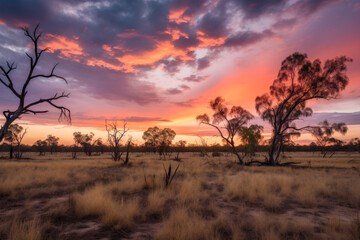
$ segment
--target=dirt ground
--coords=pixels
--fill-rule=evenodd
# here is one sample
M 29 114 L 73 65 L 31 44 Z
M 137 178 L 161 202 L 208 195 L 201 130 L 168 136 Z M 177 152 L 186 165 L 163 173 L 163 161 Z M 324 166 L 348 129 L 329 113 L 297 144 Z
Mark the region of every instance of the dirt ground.
M 282 161 L 297 162 L 294 166 L 278 167 L 250 166 L 240 166 L 231 154 L 223 154 L 219 157 L 202 157 L 197 153 L 180 153 L 181 161 L 161 160 L 157 155 L 148 153 L 131 153 L 130 164 L 125 166 L 120 162 L 113 162 L 109 154 L 105 154 L 88 157 L 80 155 L 78 159 L 72 159 L 70 153 L 56 153 L 38 157 L 36 153 L 25 153 L 26 160 L 8 160 L 5 153 L 0 153 L 0 239 L 53 239 L 88 239 L 265 239 L 360 239 L 360 153 L 337 153 L 331 158 L 323 158 L 317 153 L 285 153 Z M 167 171 L 171 163 L 172 173 L 179 167 L 170 185 L 166 187 L 164 179 L 164 167 Z M 263 154 L 257 154 L 256 159 L 263 159 Z

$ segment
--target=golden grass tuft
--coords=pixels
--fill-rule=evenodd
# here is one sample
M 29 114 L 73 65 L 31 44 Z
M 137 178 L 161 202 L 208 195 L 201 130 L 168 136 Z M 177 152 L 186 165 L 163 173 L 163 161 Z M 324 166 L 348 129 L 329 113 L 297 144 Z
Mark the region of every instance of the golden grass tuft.
M 123 228 L 130 227 L 133 223 L 135 217 L 139 215 L 139 204 L 137 199 L 132 199 L 126 201 L 122 199 L 119 201 L 114 200 L 110 190 L 103 185 L 97 185 L 92 188 L 88 190 L 81 194 L 74 194 L 73 199 L 74 209 L 76 214 L 81 217 L 90 216 L 100 216 L 104 224 L 112 226 L 116 228 Z
M 163 191 L 152 191 L 148 196 L 148 203 L 146 208 L 146 212 L 151 215 L 157 214 L 161 214 L 162 213 L 164 209 L 164 205 L 166 200 L 165 195 L 166 193 Z
M 39 220 L 38 219 L 34 219 L 30 221 L 20 220 L 19 219 L 15 217 L 11 225 L 8 237 L 8 240 L 42 240 L 43 227 Z

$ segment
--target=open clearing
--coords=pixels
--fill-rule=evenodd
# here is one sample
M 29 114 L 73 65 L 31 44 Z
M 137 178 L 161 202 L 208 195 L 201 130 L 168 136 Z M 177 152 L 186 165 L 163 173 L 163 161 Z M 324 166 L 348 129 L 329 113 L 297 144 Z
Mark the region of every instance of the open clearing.
M 38 156 L 34 153 L 25 153 L 30 160 L 12 161 L 0 159 L 0 239 L 26 240 L 47 239 L 180 239 L 356 239 L 360 239 L 360 153 L 337 153 L 331 158 L 322 158 L 318 153 L 286 153 L 287 159 L 282 161 L 300 162 L 294 167 L 239 166 L 232 155 L 223 154 L 219 157 L 200 157 L 198 153 L 180 153 L 181 161 L 177 174 L 169 187 L 165 189 L 163 164 L 167 168 L 170 162 L 174 171 L 179 162 L 158 160 L 158 155 L 147 153 L 132 153 L 129 166 L 125 166 L 120 162 L 113 162 L 108 154 L 90 157 L 80 156 L 75 160 L 71 159 L 71 153 L 56 153 L 52 155 Z M 256 156 L 262 160 L 263 156 Z

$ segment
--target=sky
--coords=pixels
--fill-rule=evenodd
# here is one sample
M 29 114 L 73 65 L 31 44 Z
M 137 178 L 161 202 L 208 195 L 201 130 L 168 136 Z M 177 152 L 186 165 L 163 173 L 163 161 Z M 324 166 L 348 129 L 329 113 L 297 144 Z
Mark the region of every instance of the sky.
M 225 98 L 228 105 L 239 105 L 250 111 L 255 117 L 252 122 L 265 125 L 265 137 L 270 136 L 270 127 L 260 119 L 255 110 L 255 98 L 269 91 L 269 86 L 276 77 L 283 59 L 295 52 L 306 53 L 311 60 L 319 59 L 323 62 L 334 57 L 346 55 L 354 60 L 348 66 L 349 85 L 337 100 L 310 102 L 315 114 L 305 120 L 313 125 L 327 118 L 330 122 L 343 121 L 349 125 L 348 134 L 339 137 L 345 140 L 360 136 L 360 0 L 288 0 L 128 0 L 90 1 L 58 0 L 0 0 L 0 65 L 5 65 L 6 61 L 15 62 L 17 67 L 12 76 L 15 80 L 15 86 L 20 87 L 28 71 L 29 62 L 24 52 L 31 52 L 31 44 L 19 27 L 27 26 L 32 30 L 38 23 L 41 32 L 40 47 L 51 49 L 41 58 L 37 72 L 48 73 L 54 64 L 59 63 L 55 73 L 66 78 L 68 85 L 59 79 L 38 79 L 29 86 L 29 101 L 51 96 L 57 92 L 70 93 L 70 98 L 62 100 L 59 103 L 70 108 L 72 115 L 72 124 L 59 123 L 57 119 L 59 113 L 46 105 L 38 106 L 39 110 L 50 110 L 48 114 L 23 116 L 18 122 L 29 129 L 23 143 L 30 144 L 51 134 L 58 136 L 62 144 L 72 144 L 72 132 L 79 131 L 85 133 L 94 132 L 96 136 L 106 139 L 105 120 L 127 122 L 130 130 L 128 135 L 140 144 L 143 130 L 154 126 L 173 128 L 177 134 L 176 140 L 184 139 L 194 143 L 199 141 L 199 136 L 206 137 L 210 143 L 218 141 L 215 130 L 196 123 L 196 116 L 203 113 L 211 113 L 208 102 L 218 96 Z M 0 110 L 15 109 L 17 102 L 8 89 L 0 85 Z M 296 141 L 303 144 L 312 141 L 310 134 L 304 134 Z

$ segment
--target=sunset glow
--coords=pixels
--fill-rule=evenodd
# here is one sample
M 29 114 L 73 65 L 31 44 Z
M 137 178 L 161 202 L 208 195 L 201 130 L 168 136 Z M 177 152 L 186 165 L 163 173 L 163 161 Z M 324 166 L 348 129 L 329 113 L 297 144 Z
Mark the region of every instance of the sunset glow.
M 18 122 L 28 128 L 29 135 L 23 139 L 25 144 L 30 144 L 51 134 L 58 136 L 62 144 L 73 144 L 73 131 L 92 132 L 106 140 L 104 119 L 128 122 L 132 137 L 141 145 L 143 131 L 152 126 L 171 127 L 177 134 L 176 140 L 185 140 L 192 144 L 199 140 L 198 136 L 208 137 L 210 142 L 220 142 L 214 129 L 199 125 L 195 119 L 198 114 L 211 113 L 208 102 L 218 96 L 222 96 L 230 106 L 239 104 L 255 116 L 254 122 L 265 126 L 265 136 L 270 137 L 269 124 L 262 121 L 255 111 L 255 98 L 268 91 L 279 70 L 281 62 L 289 55 L 295 52 L 307 53 L 311 60 L 318 59 L 322 61 L 344 55 L 354 60 L 348 66 L 349 85 L 336 101 L 315 101 L 310 104 L 315 113 L 306 120 L 315 124 L 325 119 L 332 121 L 342 120 L 349 125 L 348 135 L 338 137 L 345 140 L 360 136 L 360 4 L 358 0 L 340 1 L 241 1 L 211 0 L 189 1 L 91 1 L 71 2 L 61 1 L 35 1 L 31 8 L 26 4 L 7 3 L 0 10 L 0 65 L 15 61 L 18 67 L 15 75 L 17 88 L 22 83 L 29 64 L 25 52 L 31 53 L 32 49 L 19 26 L 35 26 L 39 23 L 42 34 L 39 47 L 49 49 L 39 66 L 39 72 L 49 72 L 54 64 L 59 63 L 56 73 L 67 78 L 68 86 L 58 79 L 33 82 L 29 93 L 34 99 L 51 96 L 57 92 L 70 92 L 70 98 L 61 100 L 61 104 L 70 108 L 72 115 L 72 125 L 57 122 L 58 112 L 53 108 L 48 114 L 23 116 Z M 8 89 L 0 86 L 0 107 L 2 111 L 14 106 L 16 100 Z M 301 144 L 312 142 L 312 135 L 305 134 L 296 141 Z

